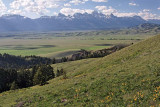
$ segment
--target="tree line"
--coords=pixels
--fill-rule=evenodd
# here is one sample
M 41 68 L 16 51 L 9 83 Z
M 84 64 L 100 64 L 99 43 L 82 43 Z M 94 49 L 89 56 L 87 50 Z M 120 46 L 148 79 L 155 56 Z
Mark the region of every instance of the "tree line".
M 10 68 L 14 69 L 25 68 L 30 68 L 35 65 L 42 64 L 50 64 L 52 63 L 52 59 L 38 56 L 33 56 L 35 55 L 29 56 L 23 56 L 25 57 L 21 56 L 17 56 L 11 55 L 4 53 L 5 54 L 0 54 L 0 67 L 3 68 Z
M 80 52 L 74 54 L 70 57 L 64 57 L 58 60 L 55 60 L 55 63 L 59 63 L 63 62 L 72 61 L 84 59 L 90 58 L 94 58 L 103 57 L 113 53 L 126 47 L 130 45 L 122 44 L 118 44 L 120 45 L 117 45 L 107 49 L 103 49 L 95 51 L 88 51 L 83 49 L 82 48 Z

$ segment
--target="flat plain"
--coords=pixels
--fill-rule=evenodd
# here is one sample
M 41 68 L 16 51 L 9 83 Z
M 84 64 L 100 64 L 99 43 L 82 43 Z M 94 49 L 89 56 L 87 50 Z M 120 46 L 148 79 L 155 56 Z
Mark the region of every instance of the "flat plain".
M 108 31 L 84 31 L 64 32 L 50 32 L 46 33 L 44 32 L 36 33 L 32 32 L 20 33 L 4 33 L 0 35 L 0 53 L 6 53 L 14 55 L 19 55 L 23 56 L 34 55 L 52 58 L 55 57 L 57 58 L 69 56 L 76 52 L 82 50 L 80 49 L 91 50 L 97 50 L 101 49 L 108 48 L 117 44 L 127 44 L 134 43 L 147 38 L 157 33 L 153 31 L 136 33 L 138 32 L 137 31 L 131 30 L 110 30 Z

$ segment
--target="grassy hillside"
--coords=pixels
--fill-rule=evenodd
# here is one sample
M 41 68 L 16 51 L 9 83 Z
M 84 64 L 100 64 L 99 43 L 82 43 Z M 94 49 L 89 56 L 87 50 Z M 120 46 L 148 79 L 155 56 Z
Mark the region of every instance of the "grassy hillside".
M 80 106 L 78 107 L 87 106 L 132 106 L 160 106 L 160 35 L 151 38 L 121 50 L 117 52 L 107 56 L 103 58 L 93 59 L 88 59 L 60 64 L 52 65 L 56 68 L 59 67 L 63 67 L 67 71 L 67 75 L 68 79 L 63 80 L 61 76 L 52 80 L 47 85 L 43 86 L 35 86 L 30 88 L 17 90 L 15 91 L 11 91 L 5 92 L 0 94 L 0 105 L 4 107 L 14 106 L 17 105 L 45 107 L 66 106 L 70 107 L 73 106 Z

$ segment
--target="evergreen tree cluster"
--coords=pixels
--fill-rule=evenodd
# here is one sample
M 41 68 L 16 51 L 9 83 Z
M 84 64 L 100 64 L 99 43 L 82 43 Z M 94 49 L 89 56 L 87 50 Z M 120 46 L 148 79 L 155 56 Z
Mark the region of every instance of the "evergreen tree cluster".
M 12 90 L 20 88 L 24 88 L 39 84 L 40 85 L 44 85 L 48 82 L 47 81 L 53 78 L 55 78 L 55 76 L 53 68 L 49 65 L 36 65 L 38 66 L 33 66 L 32 69 L 21 69 L 17 71 L 18 70 L 12 69 L 8 69 L 0 68 L 0 92 L 6 91 L 11 89 Z
M 52 62 L 52 59 L 43 57 L 35 56 L 27 56 L 23 57 L 21 56 L 17 56 L 11 55 L 4 53 L 5 54 L 0 54 L 0 67 L 3 68 L 13 68 L 15 69 L 24 67 L 22 68 L 29 68 L 35 65 L 40 64 L 52 64 L 53 60 Z
M 41 84 L 39 85 L 44 85 L 48 82 L 47 81 L 53 78 L 55 78 L 55 73 L 54 75 L 53 68 L 49 65 L 42 65 L 42 66 L 37 69 L 36 68 L 37 72 L 34 74 L 33 83 L 34 85 Z
M 75 54 L 74 54 L 70 57 L 63 57 L 61 60 L 61 62 L 73 61 L 78 60 L 90 58 L 94 58 L 103 57 L 113 53 L 126 47 L 130 45 L 122 44 L 118 44 L 120 45 L 117 45 L 107 49 L 103 49 L 95 51 L 89 51 L 82 49 L 81 50 L 81 51 Z
M 59 70 L 58 68 L 57 71 L 56 77 L 62 76 L 63 74 L 63 79 L 67 79 L 67 75 L 66 71 L 62 68 Z

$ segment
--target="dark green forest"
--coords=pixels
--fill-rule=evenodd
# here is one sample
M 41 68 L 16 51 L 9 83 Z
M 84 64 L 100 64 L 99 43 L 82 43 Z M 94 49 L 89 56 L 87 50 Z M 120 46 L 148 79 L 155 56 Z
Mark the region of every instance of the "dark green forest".
M 36 65 L 38 66 L 34 66 L 30 69 L 24 69 L 22 68 L 18 70 L 14 69 L 5 69 L 1 68 L 0 71 L 0 92 L 6 91 L 12 89 L 10 90 L 14 90 L 20 88 L 24 88 L 39 84 L 40 85 L 44 85 L 46 84 L 48 80 L 55 78 L 55 74 L 53 68 L 49 65 Z
M 56 63 L 54 57 L 53 59 L 36 56 L 24 56 L 26 57 L 10 55 L 5 53 L 6 54 L 0 54 L 0 92 L 1 92 L 9 90 L 13 90 L 21 88 L 24 88 L 32 86 L 39 84 L 40 85 L 44 85 L 46 84 L 48 80 L 55 78 L 55 75 L 59 76 L 63 74 L 63 69 L 57 70 L 58 72 L 59 73 L 55 74 L 54 69 L 49 64 Z

